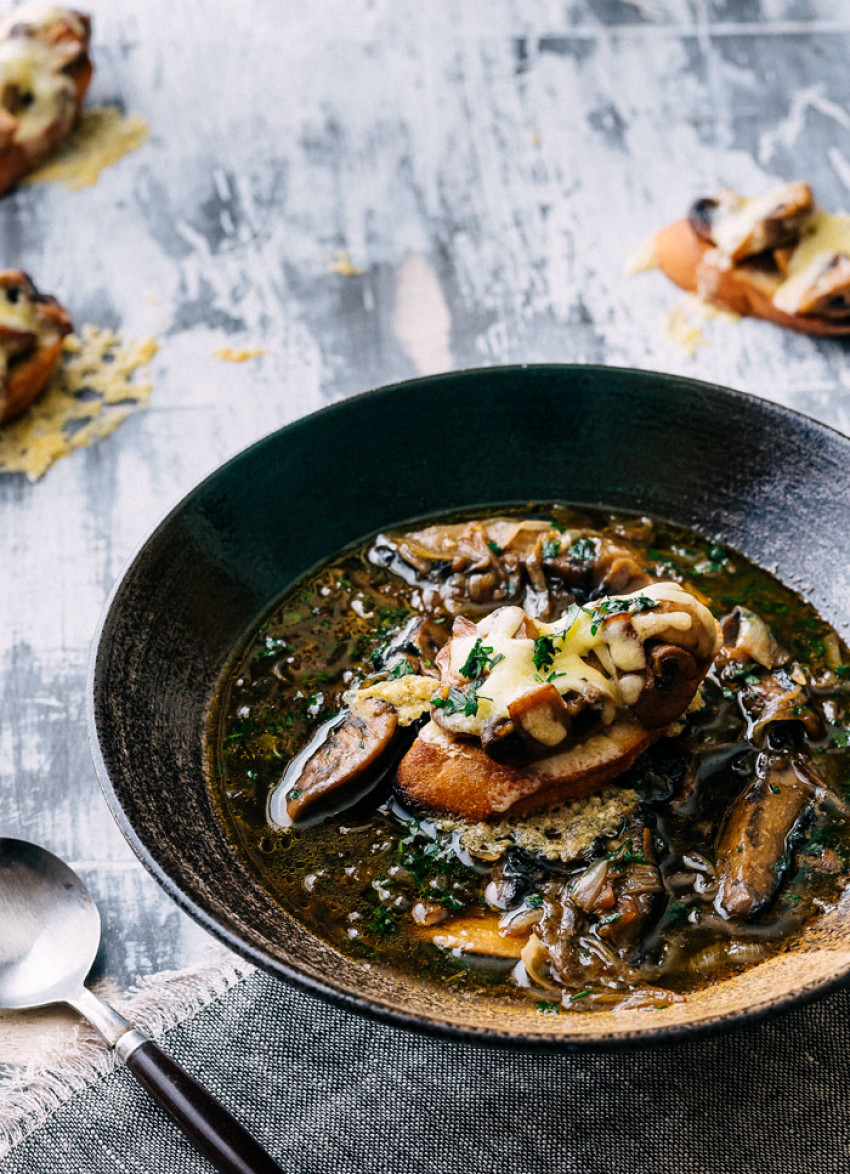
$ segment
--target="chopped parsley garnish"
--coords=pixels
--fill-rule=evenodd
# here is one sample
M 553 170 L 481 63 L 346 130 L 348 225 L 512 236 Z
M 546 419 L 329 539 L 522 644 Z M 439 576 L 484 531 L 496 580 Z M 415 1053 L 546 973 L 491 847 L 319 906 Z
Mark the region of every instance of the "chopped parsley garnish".
M 461 675 L 472 681 L 479 679 L 489 672 L 506 657 L 502 654 L 493 655 L 493 647 L 484 645 L 479 637 L 475 642 L 466 660 L 460 670 Z
M 674 901 L 668 906 L 667 913 L 668 919 L 671 924 L 680 924 L 687 920 L 689 909 L 688 905 L 683 901 Z
M 415 675 L 415 670 L 408 660 L 402 658 L 394 665 L 389 674 L 389 680 L 395 680 L 410 675 Z
M 850 678 L 850 664 L 843 664 L 836 666 L 835 671 L 838 676 L 845 679 Z
M 287 800 L 295 801 L 300 798 L 302 794 L 302 790 L 296 787 L 294 787 L 287 792 Z
M 596 636 L 603 619 L 622 614 L 634 615 L 654 609 L 659 606 L 658 601 L 644 595 L 640 595 L 634 598 L 620 598 L 614 597 L 604 598 L 592 606 L 583 608 L 584 612 L 592 617 L 591 630 L 591 635 Z
M 594 559 L 596 552 L 596 547 L 594 541 L 586 537 L 577 539 L 572 543 L 567 552 L 570 557 L 575 561 L 580 562 L 588 562 Z
M 395 933 L 397 929 L 395 920 L 390 912 L 382 906 L 378 906 L 373 909 L 370 919 L 370 928 L 375 932 L 381 934 Z
M 489 539 L 486 544 L 491 551 L 496 557 L 500 557 L 503 553 L 503 548 L 498 545 L 493 539 Z
M 561 545 L 560 540 L 556 539 L 544 539 L 541 544 L 541 554 L 544 561 L 556 558 L 559 554 Z
M 479 698 L 477 689 L 473 684 L 463 689 L 451 686 L 447 697 L 436 696 L 431 699 L 432 706 L 441 709 L 448 715 L 461 713 L 465 716 L 472 717 L 477 715 L 479 703 Z M 490 700 L 482 696 L 481 700 Z
M 543 1014 L 558 1014 L 560 1011 L 560 1004 L 557 1002 L 538 1001 L 536 1005 L 537 1012 Z
M 543 904 L 543 896 L 538 893 L 533 893 L 526 898 L 525 904 L 530 908 L 540 908 Z
M 585 988 L 584 990 L 574 993 L 569 996 L 570 1002 L 574 1002 L 586 997 L 593 993 L 591 988 Z
M 287 650 L 287 644 L 285 639 L 268 635 L 264 637 L 263 646 L 259 649 L 255 655 L 255 659 L 259 660 L 278 655 Z
M 550 636 L 544 635 L 535 640 L 534 645 L 533 660 L 535 668 L 539 671 L 547 670 L 551 665 L 555 656 L 555 650 L 554 639 Z
M 850 746 L 850 729 L 836 725 L 830 730 L 828 740 L 830 745 L 843 748 Z
M 605 859 L 614 862 L 618 865 L 634 863 L 645 864 L 647 862 L 641 849 L 635 849 L 632 837 L 628 837 L 620 846 L 606 854 Z

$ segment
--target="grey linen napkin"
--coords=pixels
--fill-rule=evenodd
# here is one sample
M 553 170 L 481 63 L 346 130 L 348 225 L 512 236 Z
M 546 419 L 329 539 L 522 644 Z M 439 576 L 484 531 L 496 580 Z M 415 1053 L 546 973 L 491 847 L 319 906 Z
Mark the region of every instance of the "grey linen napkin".
M 696 1042 L 630 1053 L 538 1056 L 472 1047 L 402 1032 L 341 1011 L 256 972 L 161 1038 L 165 1047 L 239 1116 L 288 1172 L 330 1174 L 367 1171 L 379 1174 L 494 1174 L 638 1174 L 844 1174 L 850 1167 L 850 1118 L 846 1106 L 850 1075 L 850 992 L 843 991 L 762 1024 Z M 206 1174 L 210 1169 L 124 1070 L 117 1070 L 74 1095 L 0 1162 L 0 1174 L 158 1174 Z

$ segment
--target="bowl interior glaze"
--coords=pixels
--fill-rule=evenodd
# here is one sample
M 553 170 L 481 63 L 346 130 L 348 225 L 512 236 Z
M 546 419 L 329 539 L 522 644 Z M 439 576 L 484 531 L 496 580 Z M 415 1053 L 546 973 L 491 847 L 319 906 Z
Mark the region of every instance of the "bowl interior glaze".
M 850 508 L 850 440 L 812 421 L 768 402 L 702 383 L 661 374 L 599 367 L 544 366 L 487 369 L 421 379 L 350 399 L 284 428 L 230 460 L 184 499 L 147 540 L 114 591 L 101 624 L 91 669 L 90 708 L 95 761 L 111 811 L 142 861 L 182 907 L 233 948 L 271 972 L 348 1006 L 406 1026 L 489 1042 L 534 1047 L 613 1046 L 669 1039 L 750 1018 L 822 991 L 850 974 L 850 898 L 818 922 L 784 953 L 663 1011 L 548 1015 L 497 998 L 461 995 L 343 957 L 305 930 L 269 897 L 234 850 L 210 798 L 207 726 L 216 688 L 234 650 L 295 578 L 351 542 L 418 516 L 479 505 L 547 500 L 608 506 L 660 516 L 728 543 L 805 595 L 846 640 L 850 635 L 850 582 L 843 548 Z

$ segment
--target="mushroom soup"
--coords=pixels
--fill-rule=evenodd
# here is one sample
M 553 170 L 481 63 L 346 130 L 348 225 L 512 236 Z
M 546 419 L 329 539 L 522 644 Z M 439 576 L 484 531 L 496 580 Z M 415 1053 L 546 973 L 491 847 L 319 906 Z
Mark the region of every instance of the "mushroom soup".
M 214 720 L 215 799 L 238 852 L 263 886 L 297 919 L 344 954 L 462 988 L 537 1001 L 541 1012 L 663 1006 L 782 949 L 808 920 L 841 897 L 850 867 L 850 835 L 843 785 L 850 779 L 850 655 L 833 630 L 796 594 L 732 550 L 660 521 L 581 509 L 535 505 L 445 520 L 380 535 L 344 552 L 296 584 L 235 658 L 222 687 Z

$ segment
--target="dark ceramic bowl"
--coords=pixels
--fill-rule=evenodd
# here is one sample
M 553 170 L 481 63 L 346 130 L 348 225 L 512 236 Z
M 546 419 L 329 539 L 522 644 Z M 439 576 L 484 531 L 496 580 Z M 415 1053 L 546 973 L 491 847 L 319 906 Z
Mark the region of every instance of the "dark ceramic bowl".
M 343 957 L 282 911 L 237 856 L 210 800 L 207 734 L 209 710 L 229 656 L 295 578 L 351 542 L 426 513 L 540 499 L 603 505 L 657 515 L 725 541 L 802 592 L 846 638 L 850 635 L 850 584 L 844 552 L 850 511 L 850 440 L 806 418 L 759 399 L 695 381 L 646 372 L 588 367 L 547 366 L 473 371 L 418 380 L 350 399 L 284 428 L 232 459 L 194 490 L 160 525 L 137 555 L 112 595 L 97 640 L 90 691 L 94 757 L 112 813 L 141 860 L 183 909 L 235 950 L 274 974 L 345 1006 L 405 1026 L 487 1042 L 534 1047 L 602 1046 L 670 1039 L 753 1018 L 826 990 L 850 974 L 850 899 L 818 922 L 789 951 L 662 1011 L 542 1016 L 529 1006 L 466 996 Z

